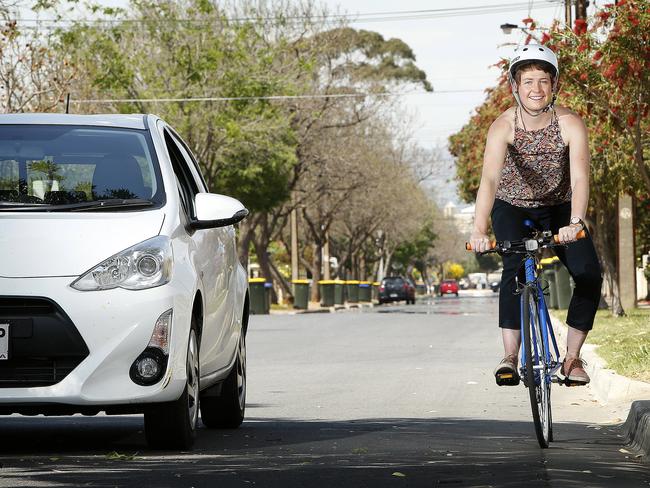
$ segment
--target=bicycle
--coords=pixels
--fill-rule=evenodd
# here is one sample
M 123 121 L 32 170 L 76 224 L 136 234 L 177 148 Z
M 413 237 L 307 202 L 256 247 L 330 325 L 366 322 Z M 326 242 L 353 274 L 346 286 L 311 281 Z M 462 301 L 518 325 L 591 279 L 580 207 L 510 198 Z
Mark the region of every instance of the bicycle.
M 515 291 L 521 295 L 521 328 L 522 334 L 520 375 L 528 389 L 536 435 L 541 448 L 547 448 L 553 440 L 553 433 L 551 403 L 551 384 L 556 383 L 570 386 L 577 385 L 566 378 L 560 378 L 557 374 L 561 367 L 560 354 L 546 303 L 542 283 L 537 274 L 541 252 L 544 249 L 562 246 L 557 235 L 553 235 L 551 231 L 539 231 L 534 229 L 532 221 L 527 220 L 524 224 L 532 229 L 531 237 L 516 241 L 491 241 L 490 248 L 486 253 L 522 254 L 525 271 L 525 283 Z M 504 382 L 514 379 L 512 373 L 502 375 Z M 587 236 L 583 229 L 578 235 L 578 240 Z M 466 250 L 472 250 L 470 244 L 466 242 Z

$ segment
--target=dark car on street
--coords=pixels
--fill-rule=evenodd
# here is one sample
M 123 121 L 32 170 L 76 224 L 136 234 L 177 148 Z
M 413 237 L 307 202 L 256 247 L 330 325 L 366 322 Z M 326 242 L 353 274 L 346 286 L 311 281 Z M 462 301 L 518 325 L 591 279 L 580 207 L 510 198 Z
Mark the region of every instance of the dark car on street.
M 441 282 L 439 292 L 439 296 L 453 294 L 457 297 L 459 294 L 459 287 L 458 282 L 454 279 L 447 279 Z
M 396 301 L 404 301 L 408 304 L 415 304 L 415 286 L 403 277 L 396 276 L 394 277 L 387 277 L 382 280 L 379 289 L 378 300 L 380 304 Z

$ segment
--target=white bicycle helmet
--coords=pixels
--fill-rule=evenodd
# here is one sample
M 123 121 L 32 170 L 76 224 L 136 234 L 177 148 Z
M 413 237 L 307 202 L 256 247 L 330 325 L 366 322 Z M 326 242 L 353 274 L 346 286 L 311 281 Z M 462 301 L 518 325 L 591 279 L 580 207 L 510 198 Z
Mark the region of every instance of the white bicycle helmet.
M 509 65 L 508 76 L 511 84 L 512 92 L 519 105 L 521 105 L 516 89 L 515 73 L 518 67 L 525 62 L 534 61 L 541 61 L 547 63 L 553 67 L 555 71 L 553 86 L 553 90 L 554 94 L 552 102 L 544 109 L 544 113 L 553 106 L 555 99 L 555 94 L 557 87 L 559 75 L 559 66 L 557 57 L 552 50 L 545 46 L 537 44 L 529 44 L 518 46 L 515 50 Z

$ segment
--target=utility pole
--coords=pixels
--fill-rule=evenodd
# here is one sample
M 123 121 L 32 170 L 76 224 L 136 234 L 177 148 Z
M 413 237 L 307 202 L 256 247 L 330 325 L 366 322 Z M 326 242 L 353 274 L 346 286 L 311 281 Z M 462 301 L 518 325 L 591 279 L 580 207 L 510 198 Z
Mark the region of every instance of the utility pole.
M 323 280 L 331 280 L 330 265 L 330 251 L 329 232 L 325 232 L 325 241 L 323 247 Z
M 589 0 L 575 0 L 575 16 L 576 20 L 578 19 L 582 19 L 586 20 L 587 18 L 587 8 L 589 4 Z
M 294 207 L 290 214 L 290 221 L 291 243 L 291 271 L 292 281 L 299 280 L 298 255 L 298 242 L 297 219 L 297 211 Z
M 635 254 L 634 229 L 634 209 L 632 196 L 628 194 L 620 194 L 618 200 L 618 267 L 619 289 L 621 305 L 625 311 L 636 307 L 636 277 Z

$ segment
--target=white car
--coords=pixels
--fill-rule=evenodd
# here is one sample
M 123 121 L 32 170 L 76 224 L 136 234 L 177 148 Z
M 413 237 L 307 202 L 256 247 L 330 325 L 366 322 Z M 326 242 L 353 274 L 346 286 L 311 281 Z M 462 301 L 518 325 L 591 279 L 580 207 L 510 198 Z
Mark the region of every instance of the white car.
M 234 225 L 249 213 L 240 202 L 230 197 L 209 193 L 194 156 L 175 131 L 154 115 L 0 114 L 0 414 L 46 414 L 55 415 L 144 413 L 146 439 L 153 448 L 189 448 L 195 438 L 200 406 L 202 422 L 208 427 L 238 427 L 244 419 L 246 380 L 245 338 L 249 307 L 247 276 L 237 257 Z

